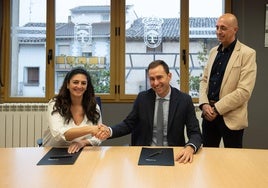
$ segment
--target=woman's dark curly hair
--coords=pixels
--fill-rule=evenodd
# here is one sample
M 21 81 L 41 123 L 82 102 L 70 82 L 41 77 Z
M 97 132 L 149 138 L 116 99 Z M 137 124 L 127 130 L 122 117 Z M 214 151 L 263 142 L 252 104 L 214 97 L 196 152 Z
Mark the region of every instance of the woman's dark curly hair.
M 70 92 L 68 88 L 67 90 L 67 84 L 71 82 L 70 81 L 73 76 L 77 74 L 82 74 L 86 76 L 87 80 L 87 86 L 86 90 L 83 95 L 82 103 L 83 109 L 88 119 L 88 120 L 92 121 L 93 124 L 97 124 L 100 118 L 100 113 L 96 110 L 96 106 L 97 102 L 96 103 L 94 88 L 91 81 L 91 78 L 88 72 L 85 68 L 81 67 L 75 67 L 67 73 L 64 79 L 64 81 L 62 85 L 58 94 L 54 97 L 55 103 L 53 110 L 51 114 L 58 112 L 65 119 L 65 123 L 69 123 L 72 117 L 73 118 L 72 114 L 70 110 L 71 106 L 71 101 Z

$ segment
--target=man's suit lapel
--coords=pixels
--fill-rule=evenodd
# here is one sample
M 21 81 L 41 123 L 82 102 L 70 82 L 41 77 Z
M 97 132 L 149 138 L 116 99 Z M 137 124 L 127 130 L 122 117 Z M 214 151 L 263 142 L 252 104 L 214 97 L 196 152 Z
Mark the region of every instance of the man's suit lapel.
M 150 128 L 153 129 L 154 115 L 155 105 L 155 101 L 156 97 L 154 92 L 151 88 L 151 92 L 149 94 L 148 99 L 147 99 L 149 103 L 148 107 L 149 107 L 148 109 L 144 109 L 144 110 L 148 110 L 146 113 L 146 111 L 144 112 L 145 114 L 148 113 L 148 116 L 147 116 L 149 119 Z
M 238 55 L 239 57 L 239 53 L 241 46 L 241 44 L 238 40 L 237 42 L 230 58 L 227 65 L 224 75 L 221 86 L 221 88 L 224 86 L 229 76 L 234 65 L 237 61 Z

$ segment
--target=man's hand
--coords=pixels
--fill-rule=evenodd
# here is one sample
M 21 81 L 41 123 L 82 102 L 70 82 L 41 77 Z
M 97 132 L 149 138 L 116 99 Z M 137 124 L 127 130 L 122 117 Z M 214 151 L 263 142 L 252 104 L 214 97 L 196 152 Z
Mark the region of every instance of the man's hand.
M 209 104 L 205 104 L 202 106 L 202 110 L 203 118 L 207 120 L 208 121 L 213 121 L 217 116 L 218 115 L 213 108 L 213 106 L 212 108 Z
M 176 155 L 175 160 L 176 161 L 178 161 L 180 163 L 184 163 L 184 164 L 189 162 L 190 164 L 193 160 L 194 150 L 191 146 L 187 146 L 183 149 Z
M 95 134 L 95 137 L 101 140 L 104 140 L 110 137 L 111 135 L 110 129 L 105 125 L 103 124 L 99 124 L 98 127 L 98 132 L 99 133 Z

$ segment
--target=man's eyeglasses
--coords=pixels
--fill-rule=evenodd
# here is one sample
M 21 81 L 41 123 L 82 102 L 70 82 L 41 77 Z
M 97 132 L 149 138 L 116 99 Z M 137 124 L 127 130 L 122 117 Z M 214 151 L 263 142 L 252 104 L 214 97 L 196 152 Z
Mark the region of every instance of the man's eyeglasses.
M 216 30 L 219 31 L 217 30 L 226 31 L 229 29 L 230 29 L 230 28 L 223 26 L 216 26 Z

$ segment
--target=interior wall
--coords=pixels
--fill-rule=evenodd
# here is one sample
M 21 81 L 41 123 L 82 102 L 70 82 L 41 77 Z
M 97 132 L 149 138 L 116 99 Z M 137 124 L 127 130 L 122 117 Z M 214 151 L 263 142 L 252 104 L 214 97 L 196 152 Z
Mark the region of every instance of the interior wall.
M 237 16 L 239 23 L 239 28 L 238 37 L 240 41 L 248 45 L 256 50 L 257 56 L 257 75 L 256 84 L 251 98 L 249 102 L 249 127 L 245 130 L 244 139 L 244 148 L 264 148 L 268 149 L 268 134 L 267 113 L 268 101 L 265 99 L 268 95 L 267 85 L 268 77 L 268 54 L 268 48 L 264 48 L 265 21 L 266 7 L 265 7 L 268 2 L 268 0 L 260 0 L 252 2 L 252 0 L 233 0 L 232 4 L 233 9 L 232 12 Z
M 102 108 L 103 124 L 110 126 L 114 125 L 122 121 L 128 114 L 131 111 L 132 107 L 132 103 L 111 103 L 105 104 L 106 103 L 102 104 Z M 130 145 L 130 135 L 127 135 L 119 138 L 109 139 L 103 142 L 102 145 L 109 146 L 115 146 Z

